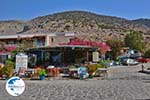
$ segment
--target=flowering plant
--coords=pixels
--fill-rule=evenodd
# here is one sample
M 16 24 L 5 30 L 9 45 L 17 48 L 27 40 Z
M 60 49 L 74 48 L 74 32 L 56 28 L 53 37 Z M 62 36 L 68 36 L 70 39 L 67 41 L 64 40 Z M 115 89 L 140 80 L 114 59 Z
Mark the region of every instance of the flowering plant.
M 81 45 L 85 46 L 98 47 L 101 52 L 101 54 L 105 54 L 107 51 L 110 51 L 110 48 L 106 43 L 102 42 L 98 42 L 87 40 L 83 40 L 75 37 L 75 38 L 70 41 L 71 42 L 64 44 L 66 43 L 60 45 Z
M 13 45 L 6 45 L 5 43 L 1 42 L 0 43 L 0 53 L 3 53 L 12 52 L 17 49 L 17 47 Z

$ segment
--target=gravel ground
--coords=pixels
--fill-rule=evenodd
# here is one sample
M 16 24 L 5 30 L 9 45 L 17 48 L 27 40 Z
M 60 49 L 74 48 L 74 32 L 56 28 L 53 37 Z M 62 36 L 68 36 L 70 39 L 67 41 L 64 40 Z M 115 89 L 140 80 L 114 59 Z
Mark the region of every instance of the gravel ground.
M 150 63 L 146 63 L 142 65 L 144 65 L 144 70 L 147 72 L 149 72 L 149 74 L 143 73 L 138 72 L 142 70 L 142 69 L 141 65 L 143 64 L 141 64 L 134 66 L 117 66 L 109 68 L 109 74 L 108 75 L 109 79 L 114 80 L 119 79 L 134 80 L 150 80 L 150 70 L 147 70 L 147 68 L 150 68 Z
M 136 65 L 138 66 L 126 66 L 128 67 L 122 66 L 110 68 L 109 67 L 108 78 L 104 80 L 98 80 L 98 78 L 94 79 L 80 80 L 49 80 L 41 81 L 35 80 L 29 81 L 31 80 L 25 80 L 26 88 L 25 92 L 20 96 L 18 97 L 13 97 L 9 95 L 6 91 L 5 87 L 6 81 L 2 80 L 0 82 L 0 100 L 150 100 L 150 74 L 140 73 L 137 71 L 141 70 L 141 65 Z M 144 64 L 144 66 L 149 67 L 150 64 Z

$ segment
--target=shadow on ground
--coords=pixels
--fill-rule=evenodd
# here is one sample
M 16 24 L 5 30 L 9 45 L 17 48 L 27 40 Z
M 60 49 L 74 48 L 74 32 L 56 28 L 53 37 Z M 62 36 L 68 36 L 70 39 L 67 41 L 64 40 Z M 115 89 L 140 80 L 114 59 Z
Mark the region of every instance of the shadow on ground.
M 150 74 L 150 71 L 146 71 L 148 70 L 144 71 L 140 70 L 139 73 Z

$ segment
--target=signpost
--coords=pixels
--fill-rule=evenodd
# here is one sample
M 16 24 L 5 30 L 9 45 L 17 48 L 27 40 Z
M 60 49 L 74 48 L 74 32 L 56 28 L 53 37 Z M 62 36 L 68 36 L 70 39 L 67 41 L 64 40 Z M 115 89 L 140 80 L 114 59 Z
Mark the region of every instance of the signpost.
M 16 55 L 16 72 L 18 73 L 20 69 L 27 69 L 28 61 L 28 56 L 27 55 L 23 53 L 20 53 Z
M 93 62 L 98 62 L 99 60 L 99 52 L 93 52 L 92 56 L 93 60 Z

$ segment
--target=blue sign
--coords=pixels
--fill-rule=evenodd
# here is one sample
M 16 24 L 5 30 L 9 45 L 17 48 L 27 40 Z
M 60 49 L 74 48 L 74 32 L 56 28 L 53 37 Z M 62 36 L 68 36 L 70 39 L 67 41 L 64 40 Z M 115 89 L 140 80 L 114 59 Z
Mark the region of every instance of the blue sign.
M 6 84 L 6 89 L 9 94 L 13 96 L 18 96 L 22 94 L 24 92 L 25 88 L 25 84 L 23 80 L 18 77 L 13 77 L 9 79 Z

